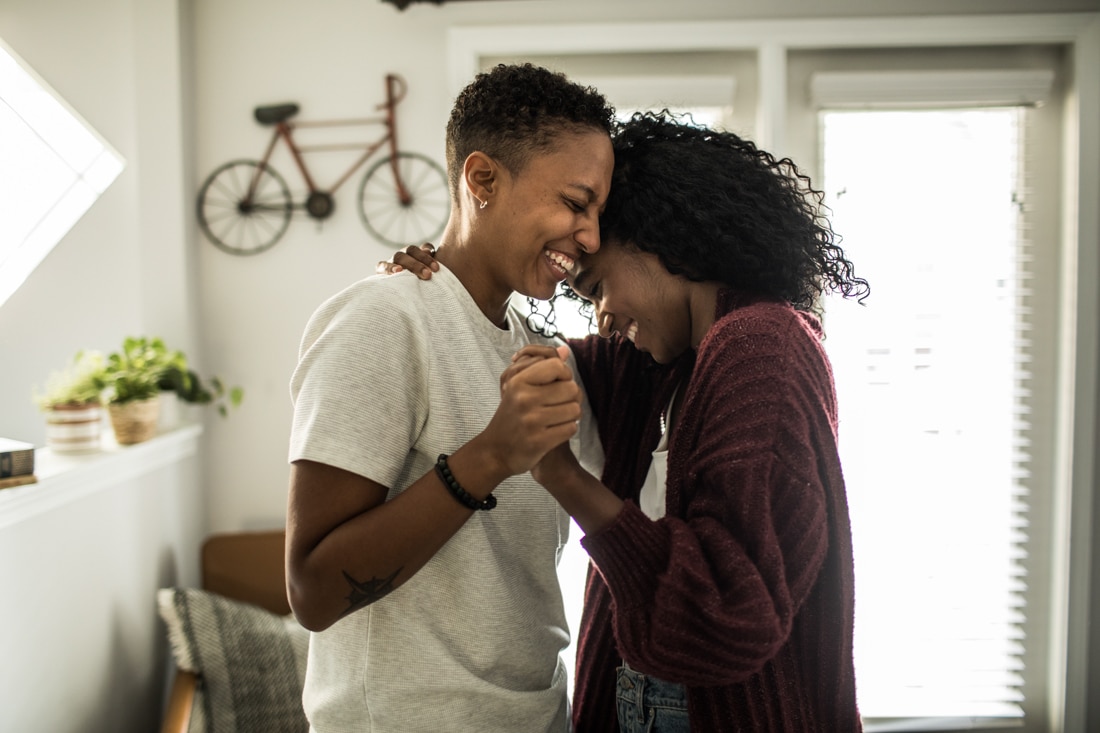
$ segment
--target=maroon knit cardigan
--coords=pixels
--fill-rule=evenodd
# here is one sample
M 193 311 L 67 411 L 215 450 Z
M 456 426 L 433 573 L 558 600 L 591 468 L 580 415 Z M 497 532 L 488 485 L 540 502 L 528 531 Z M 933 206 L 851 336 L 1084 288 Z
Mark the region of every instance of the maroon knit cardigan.
M 591 557 L 579 638 L 573 714 L 576 733 L 616 732 L 616 669 L 624 658 L 635 670 L 687 686 L 691 730 L 706 733 L 725 731 L 860 732 L 853 663 L 853 563 L 848 510 L 836 439 L 837 415 L 833 381 L 817 319 L 786 304 L 752 299 L 721 291 L 716 322 L 697 349 L 669 367 L 659 367 L 625 340 L 589 338 L 572 343 L 585 387 L 598 420 L 607 459 L 602 481 L 627 503 L 612 525 L 581 541 Z M 648 519 L 635 503 L 659 437 L 658 417 L 678 380 L 689 377 L 669 445 L 666 514 L 659 522 Z

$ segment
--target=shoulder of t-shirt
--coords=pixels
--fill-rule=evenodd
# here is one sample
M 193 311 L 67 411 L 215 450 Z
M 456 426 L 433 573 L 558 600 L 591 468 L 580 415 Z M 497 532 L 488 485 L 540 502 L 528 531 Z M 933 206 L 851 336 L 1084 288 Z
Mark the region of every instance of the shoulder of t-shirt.
M 421 308 L 424 301 L 417 291 L 421 281 L 409 274 L 387 275 L 389 276 L 376 275 L 353 282 L 326 300 L 317 310 L 318 314 L 326 312 L 332 315 L 338 312 L 353 312 L 372 313 L 380 310 L 395 316 L 401 313 L 415 313 Z

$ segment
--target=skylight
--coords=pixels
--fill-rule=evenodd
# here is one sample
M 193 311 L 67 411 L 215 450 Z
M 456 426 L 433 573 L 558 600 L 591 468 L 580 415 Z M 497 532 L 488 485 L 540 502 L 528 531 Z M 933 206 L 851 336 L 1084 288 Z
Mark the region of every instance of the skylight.
M 0 307 L 21 286 L 36 267 L 120 174 L 125 164 L 121 156 L 107 143 L 5 44 L 0 40 L 0 138 L 5 142 L 0 148 Z

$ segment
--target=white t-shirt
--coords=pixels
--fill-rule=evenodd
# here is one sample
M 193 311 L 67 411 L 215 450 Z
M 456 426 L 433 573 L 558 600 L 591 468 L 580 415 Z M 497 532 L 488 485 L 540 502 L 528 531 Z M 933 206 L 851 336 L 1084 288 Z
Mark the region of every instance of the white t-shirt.
M 569 730 L 565 669 L 559 654 L 569 641 L 556 567 L 568 534 L 569 517 L 529 473 L 510 478 L 493 491 L 499 502 L 495 510 L 475 512 L 460 531 L 411 579 L 384 598 L 348 616 L 322 632 L 312 634 L 303 702 L 313 731 L 509 733 Z M 408 273 L 372 277 L 354 284 L 324 303 L 311 318 L 301 344 L 299 363 L 290 383 L 295 410 L 288 459 L 308 459 L 348 470 L 390 487 L 389 499 L 432 469 L 439 453 L 452 453 L 486 427 L 499 403 L 499 378 L 516 350 L 531 342 L 552 343 L 526 330 L 522 313 L 509 309 L 507 330 L 498 329 L 483 314 L 457 278 L 444 267 L 427 282 Z M 583 464 L 598 476 L 604 455 L 586 402 L 581 427 L 571 446 Z

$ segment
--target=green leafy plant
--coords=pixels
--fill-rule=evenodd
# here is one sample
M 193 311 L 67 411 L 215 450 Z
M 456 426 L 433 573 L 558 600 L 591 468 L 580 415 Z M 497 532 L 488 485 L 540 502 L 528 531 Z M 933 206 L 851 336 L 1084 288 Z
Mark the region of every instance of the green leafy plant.
M 164 392 L 172 392 L 184 403 L 215 406 L 221 416 L 227 416 L 229 407 L 238 407 L 243 399 L 243 389 L 238 386 L 227 388 L 219 377 L 202 378 L 190 365 L 182 351 L 169 349 L 161 338 L 128 337 L 124 340 L 122 350 L 108 355 L 105 370 L 105 380 L 110 391 L 109 402 L 115 404 L 152 397 Z
M 71 361 L 64 369 L 52 372 L 42 389 L 36 388 L 32 394 L 36 404 L 43 411 L 51 410 L 59 406 L 74 406 L 100 403 L 102 393 L 106 385 L 105 374 L 106 359 L 100 351 L 81 351 L 76 353 Z
M 52 373 L 42 389 L 36 389 L 33 396 L 40 409 L 48 410 L 58 405 L 73 405 L 104 402 L 119 405 L 155 397 L 164 392 L 172 392 L 184 403 L 214 406 L 222 417 L 227 415 L 229 408 L 239 406 L 243 399 L 243 389 L 238 386 L 228 387 L 217 376 L 204 378 L 191 368 L 183 351 L 168 348 L 161 338 L 126 337 L 120 350 L 105 355 L 97 351 L 79 351 L 65 369 Z
M 182 352 L 169 350 L 160 338 L 126 337 L 122 349 L 107 355 L 104 373 L 108 404 L 122 404 L 156 397 L 161 393 L 160 383 L 161 377 L 171 366 L 186 362 Z
M 215 407 L 221 416 L 227 416 L 229 407 L 238 407 L 243 399 L 243 389 L 238 386 L 227 388 L 219 377 L 212 377 L 206 382 L 193 370 L 189 368 L 185 360 L 181 363 L 172 364 L 160 375 L 159 386 L 161 390 L 174 392 L 180 400 L 192 404 L 204 405 L 209 404 Z

